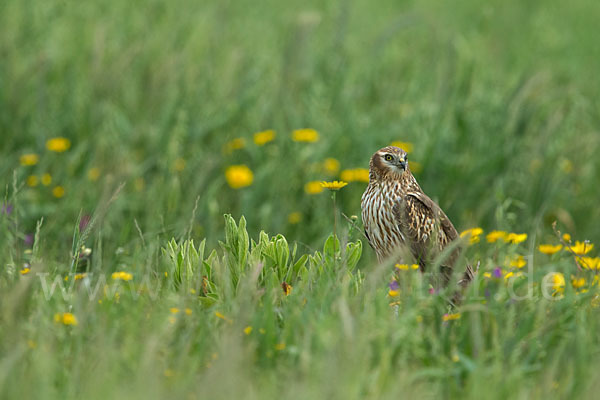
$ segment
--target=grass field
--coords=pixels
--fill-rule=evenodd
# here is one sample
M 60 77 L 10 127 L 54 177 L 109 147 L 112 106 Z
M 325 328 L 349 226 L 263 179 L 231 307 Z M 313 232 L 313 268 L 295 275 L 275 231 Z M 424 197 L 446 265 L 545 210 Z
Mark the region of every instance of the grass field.
M 600 303 L 598 241 L 600 162 L 600 47 L 596 38 L 600 4 L 589 1 L 400 1 L 280 2 L 160 0 L 84 2 L 7 0 L 0 2 L 0 263 L 0 398 L 284 398 L 289 399 L 336 398 L 595 398 L 598 391 Z M 411 167 L 424 190 L 443 207 L 459 231 L 467 231 L 463 264 L 480 262 L 478 277 L 458 309 L 447 306 L 451 291 L 432 291 L 426 277 L 406 266 L 379 265 L 361 233 L 360 204 L 370 155 L 394 141 L 410 151 Z M 342 179 L 350 183 L 336 194 L 336 215 L 330 193 L 316 182 Z

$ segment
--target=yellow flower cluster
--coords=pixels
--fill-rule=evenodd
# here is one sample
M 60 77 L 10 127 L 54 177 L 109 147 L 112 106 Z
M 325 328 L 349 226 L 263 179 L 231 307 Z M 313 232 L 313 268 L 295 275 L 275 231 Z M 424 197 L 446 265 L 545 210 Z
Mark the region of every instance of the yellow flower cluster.
M 322 192 L 324 188 L 323 187 L 319 181 L 310 181 L 305 184 L 304 189 L 307 194 L 317 194 Z
M 561 250 L 563 246 L 560 244 L 556 245 L 546 244 L 542 244 L 538 246 L 538 250 L 542 253 L 544 254 L 551 255 L 556 253 Z
M 558 294 L 564 292 L 565 280 L 565 278 L 563 274 L 559 272 L 555 272 L 551 274 L 550 279 L 550 283 L 552 284 L 552 288 L 555 292 L 555 294 Z
M 369 183 L 369 170 L 362 168 L 355 169 L 346 169 L 340 172 L 340 177 L 343 181 L 352 182 L 362 182 Z
M 254 143 L 259 146 L 262 146 L 274 140 L 275 136 L 275 131 L 273 130 L 268 130 L 260 132 L 254 134 L 253 139 L 254 139 Z
M 29 154 L 23 154 L 20 158 L 20 164 L 24 166 L 32 166 L 37 164 L 39 160 L 39 156 L 36 154 L 31 153 Z
M 407 270 L 411 269 L 413 270 L 417 270 L 419 269 L 419 265 L 417 264 L 407 265 L 409 264 L 395 264 L 395 268 L 399 270 Z
M 482 229 L 478 227 L 474 227 L 476 228 L 471 228 L 464 231 L 460 233 L 460 238 L 465 238 L 465 237 L 469 239 L 469 244 L 471 244 L 478 243 L 480 240 L 479 236 L 483 233 L 483 229 Z
M 254 177 L 252 171 L 245 165 L 233 165 L 226 168 L 225 175 L 227 182 L 232 189 L 238 189 L 249 186 L 253 183 L 253 179 Z
M 461 318 L 461 313 L 451 313 L 449 314 L 444 314 L 442 318 L 443 321 L 445 322 L 453 320 L 456 320 Z
M 600 257 L 578 257 L 577 259 L 582 268 L 596 271 L 600 270 Z
M 576 255 L 584 255 L 588 253 L 592 250 L 594 246 L 592 243 L 576 241 L 575 245 L 570 246 L 569 251 Z
M 398 147 L 402 149 L 407 153 L 411 153 L 413 150 L 413 144 L 409 142 L 395 141 L 391 143 L 391 147 L 392 146 Z
M 333 158 L 328 158 L 324 160 L 323 164 L 323 168 L 327 174 L 332 175 L 333 175 L 337 174 L 340 169 L 340 163 L 337 159 Z
M 60 186 L 55 186 L 52 190 L 53 197 L 60 198 L 64 197 L 65 193 L 65 191 L 64 187 Z
M 124 271 L 120 271 L 118 272 L 114 272 L 111 276 L 112 279 L 115 280 L 119 280 L 128 281 L 132 279 L 133 278 L 132 274 Z
M 327 182 L 323 181 L 319 183 L 322 187 L 331 190 L 336 191 L 346 186 L 349 183 L 342 181 L 337 181 Z
M 46 148 L 51 151 L 59 153 L 64 152 L 70 148 L 71 144 L 70 140 L 66 138 L 62 137 L 58 137 L 50 139 L 46 142 Z
M 486 239 L 488 243 L 494 243 L 499 240 L 504 240 L 507 235 L 507 232 L 503 231 L 495 230 L 493 231 L 492 231 L 486 235 Z
M 70 325 L 74 326 L 78 324 L 77 317 L 76 319 L 75 315 L 69 312 L 65 312 L 67 313 L 56 313 L 54 316 L 54 321 L 57 323 L 61 323 L 65 325 Z
M 298 224 L 302 219 L 302 215 L 301 213 L 296 211 L 297 212 L 293 212 L 288 215 L 288 222 L 291 224 Z
M 517 257 L 511 260 L 510 260 L 509 264 L 511 267 L 522 268 L 527 264 L 527 263 L 522 255 L 518 255 Z
M 246 143 L 245 139 L 241 138 L 236 138 L 226 143 L 223 150 L 226 154 L 229 154 L 236 150 L 237 150 L 241 149 L 245 147 Z
M 525 233 L 518 234 L 516 233 L 508 233 L 504 239 L 504 241 L 510 243 L 514 244 L 518 244 L 524 242 L 527 238 L 527 234 Z
M 317 131 L 313 129 L 297 129 L 299 130 L 294 130 L 292 133 L 292 140 L 298 142 L 305 142 L 309 143 L 311 142 L 315 142 L 319 140 L 319 135 Z

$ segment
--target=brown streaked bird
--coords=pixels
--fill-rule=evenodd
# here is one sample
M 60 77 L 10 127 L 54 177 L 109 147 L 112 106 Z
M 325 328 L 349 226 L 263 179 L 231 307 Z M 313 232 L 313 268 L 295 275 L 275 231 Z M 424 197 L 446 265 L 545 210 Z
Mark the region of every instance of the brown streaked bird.
M 459 237 L 458 233 L 450 220 L 437 204 L 423 192 L 410 170 L 406 152 L 398 147 L 391 146 L 380 149 L 370 159 L 369 183 L 361 199 L 362 218 L 366 235 L 380 262 L 393 258 L 408 264 L 407 256 L 414 258 L 423 272 L 447 246 Z M 457 245 L 441 262 L 441 267 L 444 285 L 450 278 L 452 269 L 460 251 Z M 469 266 L 459 283 L 464 286 L 473 278 L 473 271 Z

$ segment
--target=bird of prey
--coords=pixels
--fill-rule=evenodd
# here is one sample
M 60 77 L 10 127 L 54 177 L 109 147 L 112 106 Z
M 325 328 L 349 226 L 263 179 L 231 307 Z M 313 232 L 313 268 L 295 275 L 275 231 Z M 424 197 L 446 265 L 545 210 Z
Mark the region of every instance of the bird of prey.
M 457 243 L 451 245 L 459 236 L 451 221 L 436 203 L 423 192 L 410 170 L 406 152 L 401 148 L 389 146 L 374 153 L 370 161 L 369 183 L 361 199 L 362 218 L 367 239 L 375 251 L 379 261 L 390 260 L 410 263 L 407 259 L 412 257 L 418 264 L 422 272 L 426 271 L 441 253 L 443 258 L 440 263 L 443 281 L 445 286 L 451 277 L 452 269 L 460 251 Z M 459 283 L 464 287 L 473 277 L 473 270 L 469 266 Z M 451 246 L 446 252 L 442 253 L 447 246 Z

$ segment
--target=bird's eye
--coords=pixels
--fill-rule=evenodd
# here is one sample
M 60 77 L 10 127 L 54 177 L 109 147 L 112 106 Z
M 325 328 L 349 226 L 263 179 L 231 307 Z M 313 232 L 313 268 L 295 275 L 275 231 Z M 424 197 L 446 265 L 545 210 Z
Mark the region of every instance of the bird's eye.
M 393 160 L 393 156 L 389 154 L 386 154 L 384 157 L 385 160 L 387 161 L 391 161 Z

